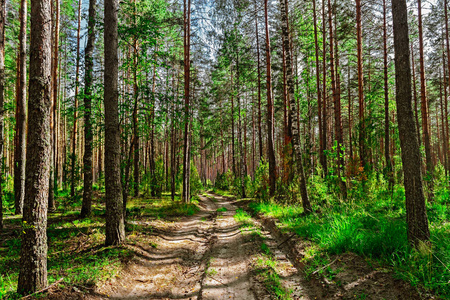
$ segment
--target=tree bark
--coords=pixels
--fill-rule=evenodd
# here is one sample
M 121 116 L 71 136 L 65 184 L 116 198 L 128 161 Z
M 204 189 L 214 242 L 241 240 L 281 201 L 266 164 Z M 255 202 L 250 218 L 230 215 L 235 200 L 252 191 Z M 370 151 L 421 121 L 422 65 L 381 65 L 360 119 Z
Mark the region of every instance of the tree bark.
M 388 74 L 388 58 L 387 35 L 387 23 L 386 16 L 387 18 L 386 5 L 386 0 L 383 0 L 383 43 L 384 77 L 384 86 L 385 108 L 385 134 L 384 139 L 385 141 L 384 146 L 384 150 L 386 165 L 386 171 L 388 179 L 389 185 L 389 190 L 392 191 L 394 185 L 394 181 L 391 158 L 390 155 L 390 131 L 389 108 L 389 97 Z
M 327 144 L 327 131 L 328 133 L 327 124 L 327 103 L 326 80 L 327 82 L 326 73 L 326 27 L 325 0 L 322 0 L 322 37 L 323 43 L 322 52 L 322 90 L 323 94 L 322 101 L 322 141 L 324 153 L 324 159 L 325 159 L 323 167 L 324 167 L 324 175 L 327 176 L 328 174 L 327 157 L 324 152 L 328 149 Z
M 359 138 L 359 150 L 361 167 L 365 168 L 367 162 L 365 146 L 365 119 L 364 110 L 365 106 L 364 99 L 364 90 L 363 57 L 362 34 L 362 23 L 361 4 L 361 0 L 356 0 L 356 18 L 357 40 L 357 52 L 358 80 L 358 86 L 359 108 L 360 129 Z
M 432 189 L 432 184 L 431 177 L 432 179 L 433 166 L 431 154 L 431 147 L 429 127 L 429 112 L 426 88 L 425 67 L 424 56 L 423 33 L 422 25 L 421 0 L 418 0 L 418 18 L 419 40 L 420 71 L 421 93 L 421 104 L 422 122 L 423 140 L 425 148 L 427 177 L 430 179 L 429 184 L 430 189 Z
M 47 286 L 47 212 L 50 169 L 50 124 L 51 102 L 51 1 L 47 0 L 31 1 L 30 81 L 29 88 L 30 100 L 27 107 L 29 111 L 26 166 L 26 192 L 24 201 L 22 231 L 23 229 L 19 277 L 17 291 L 21 294 L 32 293 Z
M 296 160 L 295 163 L 297 173 L 300 179 L 300 189 L 303 207 L 305 213 L 310 213 L 312 210 L 308 195 L 306 183 L 306 179 L 303 166 L 300 139 L 300 130 L 298 124 L 297 106 L 294 91 L 294 81 L 292 64 L 291 51 L 286 51 L 286 59 L 287 81 L 290 105 L 290 123 L 293 141 L 293 147 Z M 289 50 L 289 33 L 287 29 L 287 21 L 286 15 L 288 11 L 287 3 L 283 1 L 281 4 L 282 26 L 283 42 L 285 47 Z
M 118 0 L 104 0 L 104 6 L 105 16 L 104 25 L 104 53 L 105 61 L 104 84 L 105 134 L 105 157 L 106 225 L 106 245 L 115 245 L 123 243 L 125 236 L 124 221 L 122 209 L 122 191 L 120 171 L 120 139 L 119 122 L 118 99 Z
M 316 62 L 316 81 L 318 108 L 318 117 L 319 139 L 319 160 L 323 170 L 326 170 L 326 159 L 324 151 L 323 131 L 322 110 L 322 95 L 320 85 L 320 80 L 319 57 L 319 51 L 317 27 L 316 0 L 313 0 L 313 8 L 314 30 L 315 56 Z
M 27 83 L 26 58 L 26 47 L 27 33 L 26 29 L 27 23 L 27 0 L 21 0 L 20 13 L 19 51 L 18 68 L 18 84 L 16 110 L 16 128 L 14 162 L 14 181 L 15 203 L 15 214 L 22 214 L 24 202 L 25 186 L 26 142 L 26 121 L 27 123 L 26 110 Z
M 93 69 L 94 63 L 93 58 L 96 35 L 95 29 L 96 9 L 96 0 L 89 0 L 88 33 L 88 37 L 85 52 L 85 78 L 84 115 L 85 126 L 84 130 L 85 138 L 85 148 L 83 160 L 84 181 L 83 198 L 81 213 L 81 217 L 87 217 L 91 215 L 92 209 L 92 196 L 93 174 L 93 143 L 92 108 L 93 73 Z
M 259 160 L 263 159 L 263 147 L 262 128 L 262 124 L 261 101 L 261 73 L 260 48 L 259 39 L 258 20 L 258 16 L 257 1 L 255 0 L 255 29 L 256 36 L 257 58 L 257 67 L 258 85 L 257 83 L 258 89 L 258 126 L 259 148 Z
M 190 32 L 191 10 L 191 0 L 184 0 L 184 81 L 185 79 L 184 86 L 185 84 L 184 91 L 185 95 L 184 122 L 185 129 L 184 130 L 184 142 L 183 165 L 183 191 L 182 200 L 187 204 L 190 200 L 190 184 L 189 180 L 190 164 L 189 154 L 190 150 L 189 139 L 189 127 L 190 97 Z
M 267 104 L 268 114 L 267 118 L 268 132 L 268 149 L 269 171 L 269 180 L 270 194 L 272 197 L 275 193 L 276 187 L 276 165 L 274 143 L 274 108 L 272 98 L 272 87 L 271 64 L 271 50 L 269 30 L 268 15 L 268 0 L 264 0 L 265 18 L 266 51 L 267 77 Z M 289 41 L 286 42 L 289 48 Z
M 450 92 L 450 41 L 449 36 L 448 15 L 448 1 L 444 0 L 444 5 L 445 25 L 445 29 L 446 51 L 447 55 L 448 81 L 448 86 Z M 450 136 L 449 131 L 449 123 L 448 118 L 449 117 L 445 118 L 445 124 L 447 140 Z M 447 156 L 449 159 L 448 165 L 447 167 L 450 172 L 450 147 L 447 146 L 447 151 L 448 151 Z M 448 116 L 448 100 L 446 96 L 445 101 L 445 115 Z M 447 145 L 448 145 L 448 139 L 447 141 Z
M 59 0 L 52 1 L 52 8 L 55 7 L 55 17 L 53 31 L 53 41 L 52 64 L 52 109 L 52 122 L 51 126 L 52 132 L 51 175 L 50 174 L 48 207 L 49 211 L 55 211 L 55 199 L 54 195 L 58 185 L 58 140 L 59 136 L 58 111 L 57 109 L 58 105 L 58 88 L 59 84 L 58 79 L 59 47 L 60 14 L 60 4 Z
M 4 110 L 5 70 L 5 37 L 6 9 L 6 0 L 0 0 L 0 111 Z M 2 185 L 5 177 L 4 170 L 5 170 L 4 165 L 4 117 L 2 113 L 0 116 L 0 186 Z M 0 232 L 3 228 L 3 189 L 0 189 Z
M 412 109 L 411 88 L 411 74 L 409 44 L 409 37 L 406 0 L 392 0 L 392 5 L 394 36 L 395 62 L 396 78 L 396 95 L 398 122 L 404 177 L 408 229 L 407 236 L 411 244 L 418 246 L 420 242 L 429 240 L 430 236 L 423 189 L 420 152 L 419 148 L 418 137 L 414 123 L 414 118 Z
M 77 40 L 77 44 L 76 67 L 75 91 L 74 100 L 74 115 L 73 124 L 72 139 L 71 172 L 71 197 L 74 197 L 76 188 L 75 167 L 76 169 L 76 150 L 77 134 L 78 104 L 79 82 L 79 75 L 80 53 L 80 42 L 81 20 L 81 14 L 82 0 L 79 0 L 78 13 L 78 21 Z
M 340 87 L 340 82 L 338 74 L 338 60 L 336 55 L 336 62 L 335 60 L 335 56 L 333 27 L 332 14 L 331 0 L 328 0 L 328 17 L 330 40 L 330 64 L 331 82 L 334 102 L 335 116 L 335 136 L 337 143 L 336 151 L 337 157 L 337 171 L 338 179 L 342 197 L 345 199 L 347 198 L 347 190 L 346 185 L 342 178 L 342 176 L 344 165 L 344 155 L 342 151 L 343 143 L 343 139 L 342 126 L 340 94 L 341 94 Z M 338 45 L 336 40 L 336 53 L 338 51 L 337 47 Z

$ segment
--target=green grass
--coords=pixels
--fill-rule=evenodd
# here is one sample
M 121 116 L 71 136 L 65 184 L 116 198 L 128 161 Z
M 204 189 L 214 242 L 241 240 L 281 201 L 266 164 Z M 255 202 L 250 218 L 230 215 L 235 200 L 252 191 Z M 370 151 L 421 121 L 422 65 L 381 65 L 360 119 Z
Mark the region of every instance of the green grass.
M 226 207 L 222 207 L 218 209 L 217 208 L 217 212 L 226 212 L 227 210 L 227 208 Z
M 261 251 L 256 261 L 255 271 L 265 286 L 267 290 L 271 292 L 275 297 L 277 299 L 285 300 L 290 299 L 291 292 L 286 290 L 282 285 L 281 279 L 276 270 L 277 266 L 277 262 L 267 244 L 264 242 L 265 238 L 262 234 L 260 228 L 256 227 L 250 215 L 242 209 L 238 209 L 233 218 L 240 224 L 241 229 L 247 234 L 251 234 L 261 242 Z
M 48 239 L 49 243 L 48 260 L 48 279 L 50 284 L 64 277 L 64 282 L 69 284 L 86 286 L 88 287 L 94 285 L 97 281 L 101 281 L 115 276 L 120 269 L 121 261 L 131 255 L 128 249 L 117 247 L 103 247 L 104 237 L 103 220 L 93 217 L 93 218 L 80 221 L 72 218 L 51 224 L 48 228 Z M 17 287 L 18 274 L 19 270 L 19 256 L 21 244 L 19 234 L 21 233 L 17 231 L 17 237 L 7 240 L 0 249 L 0 298 L 7 297 L 13 298 L 16 297 L 15 291 Z
M 420 285 L 445 297 L 450 297 L 450 201 L 446 192 L 438 189 L 438 195 L 436 201 L 428 205 L 432 246 L 431 251 L 427 249 L 416 250 L 411 248 L 407 241 L 406 230 L 406 213 L 404 201 L 404 191 L 400 186 L 396 186 L 392 199 L 378 192 L 377 197 L 362 197 L 356 200 L 354 194 L 352 199 L 346 202 L 336 200 L 332 202 L 328 202 L 316 207 L 321 212 L 303 216 L 301 206 L 291 205 L 283 205 L 272 202 L 266 203 L 260 203 L 254 202 L 250 204 L 251 209 L 259 213 L 279 219 L 282 227 L 312 241 L 317 249 L 310 260 L 325 256 L 347 252 L 353 252 L 393 268 L 397 277 L 407 280 L 415 286 Z
M 121 247 L 104 247 L 105 236 L 104 221 L 105 210 L 101 196 L 93 203 L 93 217 L 86 219 L 78 220 L 79 211 L 67 211 L 60 210 L 56 213 L 49 215 L 49 224 L 47 232 L 49 245 L 48 252 L 48 273 L 49 285 L 63 277 L 65 284 L 89 287 L 97 283 L 116 276 L 122 267 L 124 261 L 128 260 L 135 254 L 125 246 Z M 4 241 L 0 241 L 0 299 L 7 298 L 17 298 L 16 293 L 19 269 L 19 257 L 21 245 L 20 235 L 21 229 L 21 218 L 6 213 L 5 225 L 15 226 L 10 238 Z M 130 199 L 127 208 L 128 220 L 140 219 L 171 218 L 195 214 L 199 209 L 194 200 L 191 204 L 180 203 L 180 201 L 172 202 L 169 195 L 165 195 L 160 199 L 148 199 L 142 198 Z M 131 222 L 126 225 L 128 243 L 134 243 L 134 232 L 151 233 L 152 227 L 137 225 Z M 64 192 L 60 192 L 58 201 L 61 207 L 72 200 L 63 197 L 67 196 Z M 157 244 L 151 241 L 147 241 L 150 246 L 156 248 Z M 75 202 L 75 207 L 79 206 Z

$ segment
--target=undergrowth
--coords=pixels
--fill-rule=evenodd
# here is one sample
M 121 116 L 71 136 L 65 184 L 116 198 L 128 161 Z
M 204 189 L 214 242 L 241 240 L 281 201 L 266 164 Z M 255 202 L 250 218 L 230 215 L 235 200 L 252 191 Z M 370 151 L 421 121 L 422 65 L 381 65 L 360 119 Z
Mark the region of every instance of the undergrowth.
M 63 192 L 58 194 L 58 211 L 49 215 L 47 232 L 48 240 L 48 279 L 50 284 L 62 278 L 65 285 L 73 285 L 82 288 L 89 288 L 100 282 L 107 280 L 117 275 L 122 266 L 122 262 L 128 260 L 135 254 L 125 246 L 119 247 L 104 247 L 105 235 L 104 222 L 105 209 L 103 195 L 98 195 L 94 202 L 92 217 L 80 220 L 78 211 L 65 211 L 63 206 L 72 201 L 73 206 L 78 207 L 78 203 L 73 203 L 74 199 L 67 199 L 67 194 Z M 143 234 L 151 233 L 152 227 L 137 225 L 131 220 L 138 220 L 144 218 L 156 219 L 170 217 L 177 217 L 196 214 L 199 210 L 195 200 L 188 204 L 182 203 L 177 199 L 174 203 L 168 195 L 164 195 L 159 199 L 136 198 L 130 199 L 127 209 L 128 216 L 127 231 L 127 243 L 132 243 L 136 241 L 135 232 L 138 231 Z M 0 240 L 0 299 L 15 299 L 19 297 L 16 293 L 19 269 L 19 258 L 21 246 L 21 216 L 14 216 L 7 211 L 5 240 Z M 157 248 L 156 244 L 149 243 L 152 247 Z
M 352 252 L 377 261 L 383 265 L 392 267 L 397 277 L 408 281 L 414 286 L 422 286 L 444 297 L 450 297 L 450 204 L 448 183 L 444 180 L 436 181 L 435 186 L 435 201 L 427 204 L 431 236 L 431 249 L 427 247 L 416 250 L 409 246 L 406 233 L 406 215 L 404 189 L 402 185 L 396 185 L 391 194 L 387 189 L 387 184 L 381 175 L 372 175 L 363 185 L 356 181 L 350 182 L 349 197 L 346 201 L 340 200 L 338 196 L 328 189 L 326 180 L 318 177 L 313 177 L 309 185 L 310 197 L 312 201 L 314 213 L 306 216 L 302 214 L 303 210 L 300 203 L 287 205 L 274 200 L 250 203 L 250 208 L 256 212 L 279 219 L 282 227 L 312 241 L 317 249 L 316 254 L 310 259 L 347 252 Z

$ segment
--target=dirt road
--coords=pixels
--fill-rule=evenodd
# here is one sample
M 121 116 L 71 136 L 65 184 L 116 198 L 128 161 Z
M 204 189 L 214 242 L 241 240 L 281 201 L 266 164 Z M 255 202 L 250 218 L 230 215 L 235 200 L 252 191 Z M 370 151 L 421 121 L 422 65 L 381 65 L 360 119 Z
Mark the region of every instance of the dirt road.
M 137 226 L 141 226 L 145 232 L 132 232 L 133 241 L 125 246 L 135 254 L 117 276 L 103 283 L 98 284 L 95 290 L 66 294 L 65 299 L 127 299 L 131 300 L 146 299 L 289 299 L 313 300 L 318 299 L 429 299 L 419 295 L 414 288 L 382 271 L 373 271 L 362 258 L 348 253 L 335 259 L 332 266 L 327 266 L 336 274 L 333 279 L 317 276 L 305 278 L 304 265 L 296 254 L 302 251 L 295 248 L 302 247 L 295 238 L 289 239 L 274 227 L 274 223 L 248 217 L 247 223 L 238 223 L 234 217 L 237 212 L 243 214 L 232 200 L 215 195 L 201 196 L 200 205 L 203 209 L 195 215 L 168 222 L 161 220 L 149 220 L 133 221 Z

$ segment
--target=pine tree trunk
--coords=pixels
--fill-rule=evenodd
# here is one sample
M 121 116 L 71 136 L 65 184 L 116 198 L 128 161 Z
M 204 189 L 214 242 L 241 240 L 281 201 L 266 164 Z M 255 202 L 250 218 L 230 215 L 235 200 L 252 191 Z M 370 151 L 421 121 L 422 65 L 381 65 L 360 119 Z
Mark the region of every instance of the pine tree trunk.
M 422 120 L 423 140 L 425 148 L 427 177 L 429 177 L 428 185 L 430 189 L 430 197 L 432 194 L 432 184 L 431 177 L 432 179 L 433 166 L 431 154 L 431 147 L 429 127 L 429 112 L 426 88 L 425 68 L 424 55 L 423 34 L 422 25 L 421 0 L 418 0 L 418 18 L 419 40 L 420 71 L 421 95 L 421 106 Z
M 324 172 L 325 177 L 328 175 L 327 157 L 324 152 L 328 149 L 327 144 L 327 131 L 328 133 L 327 124 L 327 97 L 326 84 L 327 80 L 326 75 L 326 27 L 325 0 L 322 0 L 322 41 L 323 45 L 322 50 L 322 93 L 322 135 L 322 141 L 324 153 L 324 166 L 323 164 Z
M 16 110 L 16 131 L 15 142 L 14 165 L 14 181 L 15 203 L 15 214 L 22 214 L 23 207 L 24 203 L 25 185 L 26 143 L 26 121 L 27 123 L 26 110 L 27 83 L 26 58 L 26 47 L 27 33 L 26 29 L 27 25 L 27 0 L 21 0 L 20 13 L 19 51 L 18 68 L 18 84 Z
M 106 245 L 113 245 L 122 244 L 125 239 L 124 219 L 122 209 L 123 202 L 120 169 L 120 141 L 119 122 L 118 99 L 118 0 L 104 0 L 104 7 L 105 14 L 104 25 L 104 53 L 105 61 L 104 84 L 105 136 L 105 157 L 106 225 Z
M 88 34 L 87 44 L 85 51 L 85 77 L 84 114 L 85 126 L 84 130 L 85 140 L 85 149 L 83 161 L 84 180 L 83 199 L 81 213 L 81 217 L 87 217 L 91 215 L 92 209 L 92 196 L 93 174 L 93 143 L 92 108 L 93 71 L 93 57 L 96 34 L 95 30 L 96 12 L 96 0 L 89 0 Z
M 330 40 L 330 62 L 331 82 L 334 102 L 335 116 L 335 136 L 337 143 L 336 151 L 337 159 L 337 173 L 342 197 L 345 199 L 347 198 L 347 190 L 346 185 L 342 178 L 342 176 L 344 165 L 343 154 L 342 150 L 343 144 L 342 121 L 341 115 L 340 88 L 340 82 L 338 74 L 338 54 L 335 59 L 334 39 L 332 15 L 332 9 L 330 0 L 328 0 L 328 17 Z M 336 43 L 336 54 L 338 50 L 337 47 L 337 40 Z
M 0 0 L 0 110 L 2 113 L 4 109 L 5 69 L 5 40 L 4 36 L 5 34 L 6 12 L 6 0 Z M 2 186 L 5 177 L 4 170 L 5 170 L 4 165 L 4 115 L 3 112 L 0 116 L 0 186 Z M 0 232 L 3 228 L 3 189 L 0 189 Z
M 78 21 L 77 40 L 77 44 L 76 67 L 76 71 L 74 103 L 74 117 L 73 121 L 72 142 L 71 169 L 71 197 L 74 197 L 76 189 L 76 180 L 75 176 L 76 162 L 77 135 L 78 131 L 77 125 L 78 121 L 78 104 L 79 82 L 79 76 L 80 54 L 80 42 L 81 20 L 81 14 L 82 0 L 79 0 L 78 13 Z
M 48 207 L 49 211 L 55 211 L 55 199 L 54 195 L 58 185 L 58 141 L 59 137 L 58 114 L 58 91 L 59 83 L 58 78 L 59 46 L 60 14 L 60 4 L 59 0 L 57 0 L 52 2 L 52 10 L 55 9 L 55 16 L 53 30 L 53 40 L 52 63 L 52 121 L 51 125 L 52 133 L 51 173 L 49 185 L 49 192 Z
M 305 213 L 310 213 L 312 210 L 308 195 L 306 183 L 306 179 L 303 166 L 300 139 L 300 130 L 298 121 L 297 106 L 294 91 L 294 81 L 292 64 L 291 51 L 286 51 L 286 59 L 287 81 L 290 105 L 290 123 L 293 141 L 293 146 L 295 158 L 296 171 L 300 179 L 300 189 L 303 207 Z M 281 6 L 282 24 L 283 41 L 285 48 L 289 49 L 289 33 L 287 29 L 287 18 L 288 8 L 285 1 Z
M 319 160 L 323 170 L 326 170 L 326 160 L 324 150 L 323 136 L 322 105 L 322 95 L 320 85 L 320 80 L 319 57 L 319 51 L 317 27 L 316 1 L 313 0 L 313 8 L 314 30 L 315 56 L 316 62 L 316 83 L 318 102 L 318 118 L 319 140 Z
M 274 108 L 272 98 L 272 87 L 271 64 L 271 50 L 269 30 L 268 15 L 268 0 L 264 0 L 265 16 L 265 24 L 266 46 L 266 53 L 267 75 L 267 104 L 268 114 L 267 118 L 268 134 L 268 149 L 269 171 L 269 180 L 270 194 L 272 197 L 275 193 L 276 187 L 276 165 L 274 143 Z M 287 45 L 289 45 L 289 41 L 287 41 Z
M 20 268 L 17 292 L 23 294 L 31 293 L 46 287 L 47 283 L 47 211 L 50 168 L 50 125 L 51 101 L 51 1 L 47 0 L 31 1 L 30 81 L 29 86 L 29 92 L 30 100 L 27 106 L 29 110 L 26 167 L 26 191 L 23 210 L 23 225 L 22 246 L 20 258 Z
M 389 108 L 389 97 L 388 74 L 388 58 L 387 35 L 387 23 L 386 19 L 387 15 L 386 8 L 386 0 L 383 0 L 383 49 L 384 71 L 384 86 L 385 108 L 385 123 L 384 150 L 386 165 L 386 171 L 388 179 L 389 185 L 389 190 L 392 191 L 394 184 L 394 179 L 393 175 L 392 164 L 390 154 L 390 131 Z
M 182 200 L 187 204 L 190 200 L 190 184 L 189 180 L 190 164 L 189 154 L 190 150 L 189 143 L 189 129 L 190 95 L 190 33 L 191 11 L 191 0 L 184 0 L 184 74 L 184 86 L 185 84 L 184 91 L 185 103 L 184 112 L 185 116 L 184 117 L 184 142 L 183 165 L 183 189 Z
M 448 15 L 448 1 L 444 0 L 444 4 L 445 24 L 445 33 L 446 49 L 447 57 L 448 79 L 448 83 L 447 87 L 448 87 L 450 92 L 450 41 L 449 36 Z M 447 146 L 448 144 L 448 138 L 450 137 L 449 128 L 449 123 L 448 118 L 449 117 L 445 118 L 445 124 L 447 140 Z M 449 157 L 449 161 L 447 167 L 450 173 L 450 147 L 447 147 L 447 157 Z M 446 96 L 445 99 L 445 115 L 448 116 L 448 100 Z
M 413 89 L 414 112 L 416 128 L 416 129 L 419 136 L 420 137 L 420 127 L 418 111 L 418 102 L 417 95 L 416 80 L 415 63 L 414 54 L 414 50 L 412 42 L 411 43 L 411 47 L 410 45 L 411 51 L 412 73 Z M 421 144 L 421 138 L 417 141 L 419 142 L 419 147 Z
M 257 74 L 258 79 L 257 83 L 258 89 L 258 127 L 259 149 L 259 160 L 261 161 L 263 158 L 263 148 L 262 127 L 262 123 L 261 100 L 261 71 L 260 48 L 259 39 L 258 20 L 258 16 L 257 1 L 255 0 L 255 30 L 256 36 L 257 58 Z
M 365 146 L 365 117 L 364 112 L 365 108 L 364 97 L 364 90 L 363 57 L 362 34 L 362 27 L 361 0 L 356 0 L 356 18 L 357 40 L 357 52 L 358 80 L 358 86 L 359 108 L 360 129 L 359 136 L 359 147 L 360 161 L 361 167 L 365 168 L 367 161 Z
M 408 15 L 406 0 L 392 0 L 392 5 L 394 36 L 395 62 L 396 78 L 396 95 L 398 122 L 404 177 L 407 216 L 408 234 L 408 239 L 413 245 L 418 246 L 421 241 L 427 241 L 430 237 L 423 189 L 420 152 L 419 148 L 418 137 L 414 123 L 414 117 L 412 109 L 411 88 L 411 75 L 408 27 L 407 15 Z

